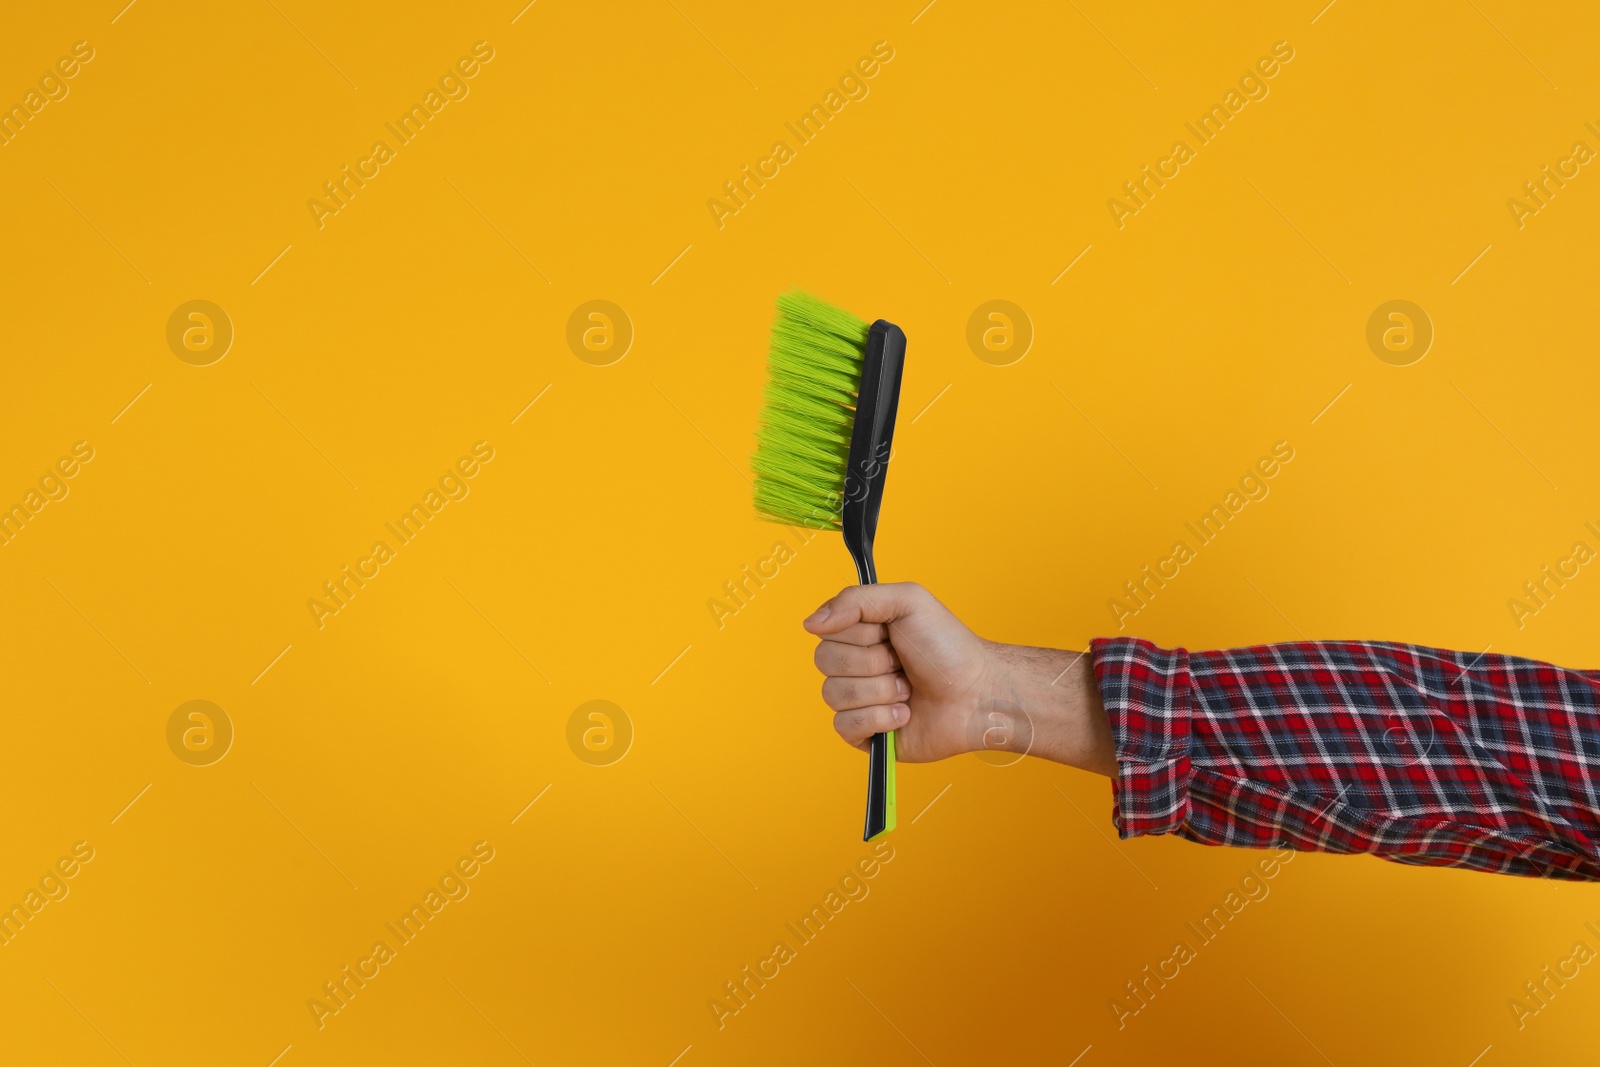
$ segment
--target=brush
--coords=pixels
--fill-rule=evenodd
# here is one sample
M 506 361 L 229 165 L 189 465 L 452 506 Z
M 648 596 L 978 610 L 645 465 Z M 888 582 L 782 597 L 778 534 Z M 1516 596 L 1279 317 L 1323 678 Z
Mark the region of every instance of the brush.
M 759 517 L 779 523 L 842 532 L 862 585 L 877 583 L 873 550 L 896 417 L 906 345 L 902 329 L 882 319 L 871 324 L 805 293 L 793 291 L 779 296 L 767 363 L 768 375 L 753 458 L 755 508 Z M 894 735 L 891 731 L 871 737 L 864 841 L 896 827 Z

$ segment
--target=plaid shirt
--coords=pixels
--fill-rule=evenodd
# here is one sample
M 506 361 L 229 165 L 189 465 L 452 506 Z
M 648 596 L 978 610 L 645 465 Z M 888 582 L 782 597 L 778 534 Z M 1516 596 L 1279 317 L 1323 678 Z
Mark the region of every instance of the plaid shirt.
M 1476 655 L 1401 644 L 1357 642 L 1304 642 L 1205 652 L 1166 650 L 1138 638 L 1095 639 L 1091 647 L 1096 677 L 1113 732 L 1118 769 L 1113 781 L 1113 819 L 1121 837 L 1171 833 L 1204 844 L 1364 853 L 1406 864 L 1456 866 L 1506 874 L 1600 881 L 1600 671 L 1578 671 L 1511 656 Z

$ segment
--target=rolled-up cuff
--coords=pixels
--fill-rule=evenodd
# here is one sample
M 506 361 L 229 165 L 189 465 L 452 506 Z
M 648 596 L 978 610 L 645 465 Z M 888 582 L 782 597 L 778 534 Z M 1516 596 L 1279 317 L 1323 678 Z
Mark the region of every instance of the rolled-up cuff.
M 1121 838 L 1175 832 L 1189 815 L 1191 713 L 1189 653 L 1185 649 L 1166 650 L 1137 638 L 1099 638 L 1090 644 L 1097 683 L 1113 736 L 1117 769 L 1112 778 L 1114 824 Z

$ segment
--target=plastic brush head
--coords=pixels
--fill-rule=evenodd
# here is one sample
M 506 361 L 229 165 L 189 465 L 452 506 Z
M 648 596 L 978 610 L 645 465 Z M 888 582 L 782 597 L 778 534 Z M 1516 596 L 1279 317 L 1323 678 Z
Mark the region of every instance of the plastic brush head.
M 779 296 L 768 356 L 768 377 L 752 463 L 755 474 L 755 508 L 760 517 L 788 525 L 840 530 L 842 501 L 869 325 L 851 314 L 797 290 Z

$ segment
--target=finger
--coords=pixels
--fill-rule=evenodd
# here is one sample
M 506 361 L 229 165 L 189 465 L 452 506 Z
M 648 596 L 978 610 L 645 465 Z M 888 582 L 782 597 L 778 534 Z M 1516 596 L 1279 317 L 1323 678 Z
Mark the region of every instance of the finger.
M 816 635 L 829 635 L 841 632 L 861 622 L 891 623 L 928 604 L 933 598 L 917 583 L 892 583 L 876 585 L 847 587 L 820 607 L 802 623 L 804 628 Z
M 830 677 L 825 680 L 822 687 L 823 700 L 833 711 L 844 711 L 908 699 L 910 688 L 904 677 L 897 673 L 865 678 L 845 677 Z
M 909 708 L 904 704 L 898 703 L 890 705 L 879 705 L 840 712 L 834 716 L 834 728 L 843 740 L 859 748 L 864 747 L 869 738 L 875 734 L 890 731 L 904 725 L 909 719 Z
M 857 623 L 842 631 L 826 635 L 825 640 L 861 646 L 867 646 L 887 642 L 889 638 L 887 625 L 879 623 Z
M 901 664 L 892 646 L 885 643 L 864 647 L 836 642 L 829 638 L 820 642 L 814 654 L 815 665 L 824 675 L 844 677 L 869 677 L 888 674 L 899 670 Z

